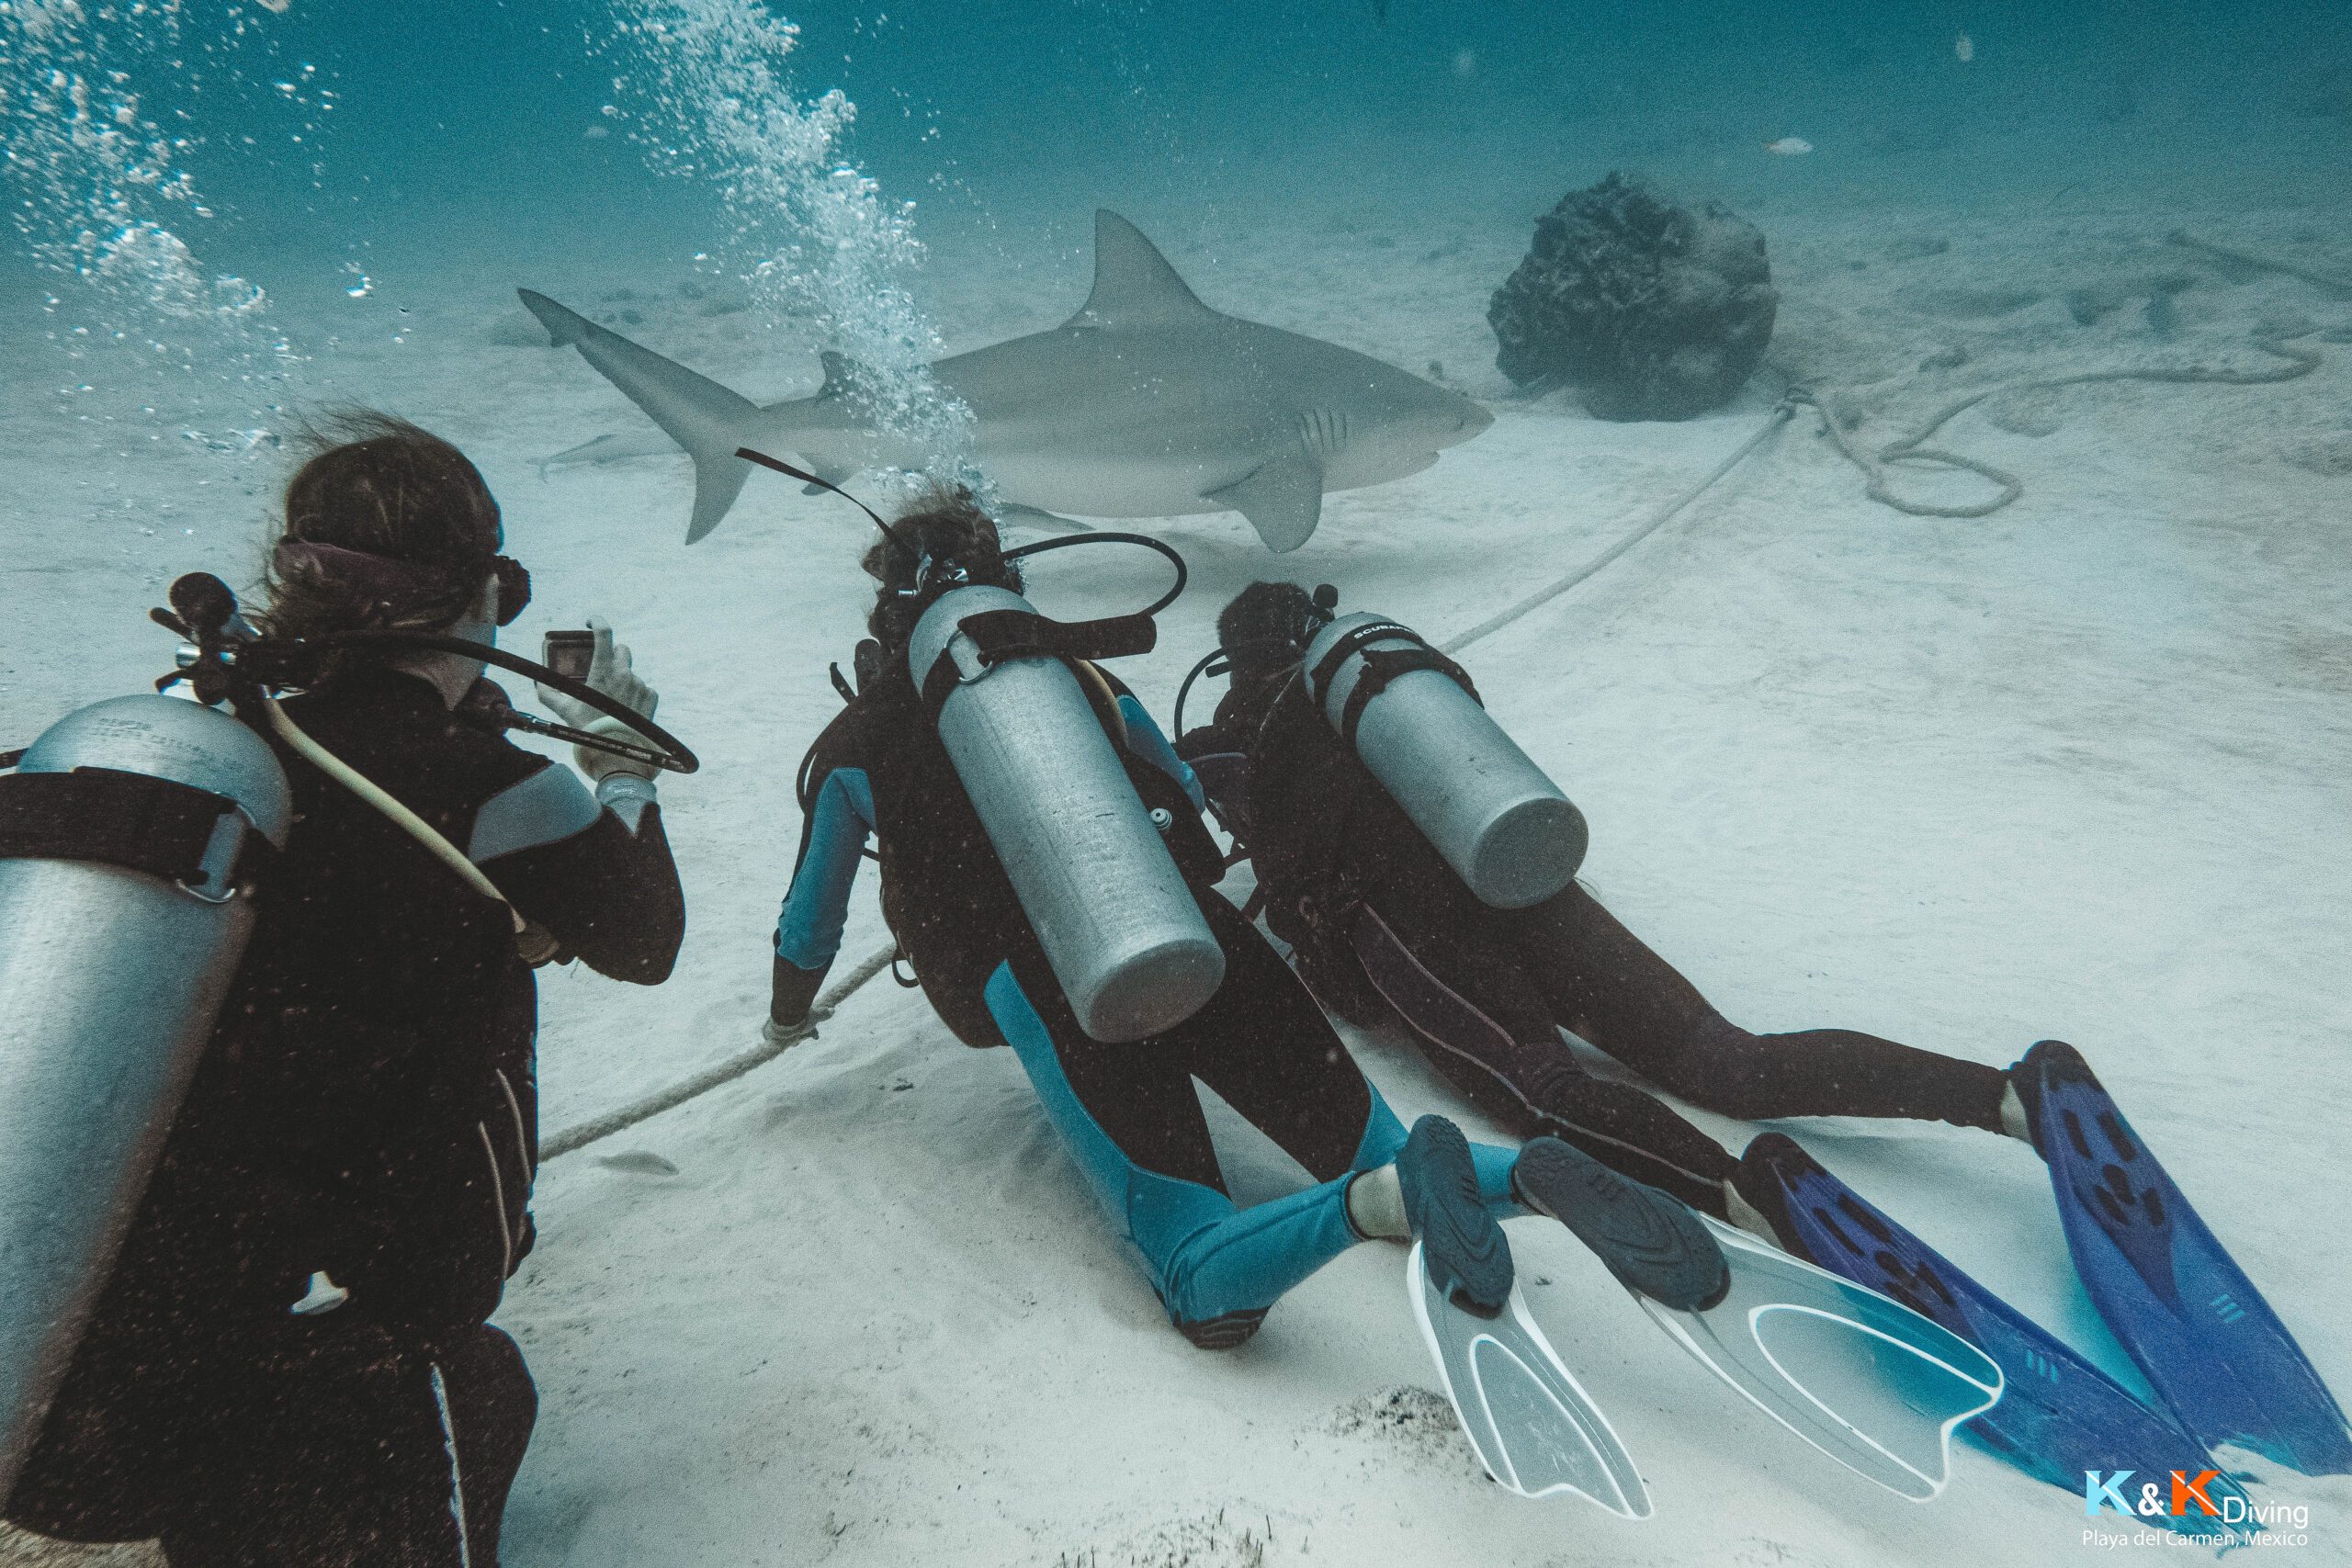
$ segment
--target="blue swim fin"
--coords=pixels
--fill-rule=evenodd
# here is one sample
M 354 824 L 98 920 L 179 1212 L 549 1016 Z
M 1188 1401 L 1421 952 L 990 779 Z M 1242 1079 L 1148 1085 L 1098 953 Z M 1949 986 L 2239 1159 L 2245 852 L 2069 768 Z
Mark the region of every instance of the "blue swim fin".
M 2309 1475 L 2352 1473 L 2352 1434 L 2342 1410 L 2290 1333 L 2189 1205 L 2072 1046 L 2048 1040 L 2035 1045 L 2011 1074 L 2038 1149 L 2047 1164 L 2074 1261 L 2088 1295 L 2125 1350 L 2189 1431 L 2209 1447 L 2225 1443 L 2247 1449 Z
M 2007 1379 L 2002 1400 L 1969 1423 L 1970 1432 L 2017 1468 L 2050 1484 L 2079 1493 L 2086 1472 L 2132 1471 L 2159 1482 L 2177 1467 L 2191 1480 L 2206 1476 L 2199 1492 L 2211 1510 L 2222 1510 L 2226 1496 L 2244 1495 L 2193 1437 L 2145 1405 L 2067 1346 L 2011 1308 L 1857 1194 L 1786 1136 L 1770 1133 L 1753 1140 L 1744 1158 L 1737 1186 L 1797 1255 L 1901 1303 L 1980 1347 L 2000 1366 Z M 2192 1502 L 2188 1512 L 2165 1521 L 2181 1534 L 2229 1539 L 2236 1533 Z
M 1654 1508 L 1632 1458 L 1608 1421 L 1535 1325 L 1514 1281 L 1502 1312 L 1490 1317 L 1468 1310 L 1430 1276 L 1421 1242 L 1415 1242 L 1408 1260 L 1406 1280 L 1416 1319 L 1464 1430 L 1491 1477 L 1521 1496 L 1539 1497 L 1563 1493 L 1580 1495 L 1621 1517 L 1646 1518 Z

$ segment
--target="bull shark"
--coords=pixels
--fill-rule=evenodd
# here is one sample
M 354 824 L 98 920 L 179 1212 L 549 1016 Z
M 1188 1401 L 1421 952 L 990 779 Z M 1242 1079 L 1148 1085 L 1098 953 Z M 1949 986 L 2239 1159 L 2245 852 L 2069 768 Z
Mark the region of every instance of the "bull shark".
M 1317 528 L 1323 493 L 1397 479 L 1434 465 L 1440 451 L 1479 434 L 1493 417 L 1471 399 L 1339 345 L 1223 314 L 1203 304 L 1150 242 L 1125 219 L 1097 211 L 1094 283 L 1083 308 L 1058 327 L 934 362 L 938 388 L 972 412 L 971 458 L 1005 501 L 1024 509 L 1107 517 L 1170 516 L 1239 511 L 1274 552 L 1296 549 Z M 751 469 L 738 447 L 786 452 L 831 484 L 870 468 L 922 468 L 928 456 L 915 439 L 877 425 L 874 373 L 842 355 L 824 354 L 825 384 L 813 396 L 763 406 L 528 289 L 517 291 L 559 346 L 572 345 L 695 459 L 695 495 L 685 543 L 705 538 L 727 514 Z

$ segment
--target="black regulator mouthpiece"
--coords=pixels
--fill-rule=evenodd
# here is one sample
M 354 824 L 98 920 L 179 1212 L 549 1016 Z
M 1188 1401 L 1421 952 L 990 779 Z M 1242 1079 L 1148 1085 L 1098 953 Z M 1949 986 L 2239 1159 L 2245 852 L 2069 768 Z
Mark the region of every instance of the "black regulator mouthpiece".
M 237 603 L 232 591 L 215 575 L 198 572 L 183 575 L 172 584 L 167 595 L 170 604 L 185 624 L 187 631 L 194 636 L 219 637 L 237 613 Z
M 491 645 L 436 633 L 400 629 L 347 631 L 309 639 L 264 637 L 240 615 L 234 594 L 218 577 L 201 572 L 182 576 L 167 591 L 172 609 L 153 608 L 151 620 L 192 640 L 194 647 L 180 649 L 177 670 L 154 682 L 159 693 L 185 680 L 207 706 L 231 701 L 241 712 L 275 691 L 307 688 L 319 682 L 330 654 L 341 649 L 379 648 L 455 653 L 528 677 L 622 722 L 651 744 L 642 745 L 537 718 L 503 705 L 466 704 L 458 716 L 497 728 L 515 728 L 628 758 L 684 774 L 698 771 L 699 761 L 690 750 L 648 718 L 583 682 Z

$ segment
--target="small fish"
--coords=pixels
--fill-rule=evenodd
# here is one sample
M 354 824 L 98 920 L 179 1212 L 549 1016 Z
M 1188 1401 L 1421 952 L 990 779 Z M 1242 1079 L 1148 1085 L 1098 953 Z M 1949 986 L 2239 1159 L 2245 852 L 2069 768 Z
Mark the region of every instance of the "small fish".
M 1763 144 L 1763 150 L 1770 153 L 1791 156 L 1807 154 L 1815 150 L 1810 142 L 1801 138 L 1791 136 Z
M 1957 36 L 1954 46 L 1954 51 L 1957 58 L 1962 63 L 1973 62 L 1974 48 L 1972 39 L 1964 31 Z

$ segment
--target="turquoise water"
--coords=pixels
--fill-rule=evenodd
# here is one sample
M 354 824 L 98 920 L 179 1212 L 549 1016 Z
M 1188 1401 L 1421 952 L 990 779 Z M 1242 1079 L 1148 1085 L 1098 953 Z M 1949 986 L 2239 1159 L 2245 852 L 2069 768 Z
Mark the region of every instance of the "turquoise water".
M 937 312 L 913 265 L 922 252 L 1082 253 L 1095 205 L 1116 204 L 1167 243 L 1323 223 L 1341 205 L 1519 233 L 1559 196 L 1619 167 L 1644 170 L 1685 197 L 1717 197 L 1758 220 L 1927 202 L 2108 212 L 2137 201 L 2227 211 L 2317 199 L 2352 176 L 2352 53 L 2341 5 L 2110 0 L 2082 6 L 1723 4 L 1612 7 L 1356 0 L 1272 4 L 1058 3 L 762 6 L 753 0 L 635 0 L 363 6 L 314 0 L 71 5 L 14 0 L 0 14 L 0 66 L 17 241 L 0 275 L 18 315 L 54 293 L 53 321 L 220 354 L 198 323 L 264 360 L 309 357 L 366 312 L 335 303 L 544 276 L 552 265 L 667 264 L 728 280 L 783 272 L 762 298 L 772 313 L 797 288 L 838 319 L 832 335 L 876 358 L 918 362 Z M 1796 158 L 1759 151 L 1792 135 L 1817 149 Z

